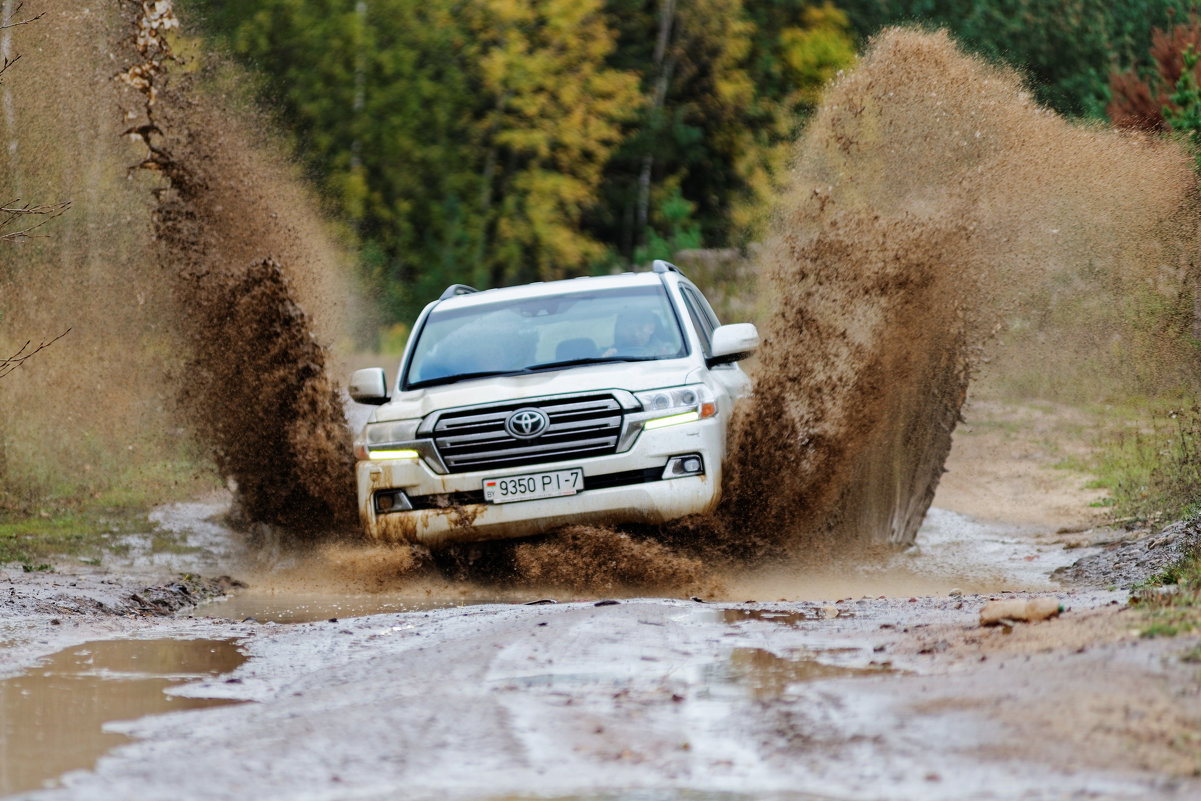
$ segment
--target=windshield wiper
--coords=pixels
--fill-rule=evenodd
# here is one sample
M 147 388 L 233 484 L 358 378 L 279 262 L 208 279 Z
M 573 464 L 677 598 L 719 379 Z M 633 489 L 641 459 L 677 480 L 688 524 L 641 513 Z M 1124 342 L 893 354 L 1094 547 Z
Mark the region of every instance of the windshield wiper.
M 523 369 L 503 370 L 481 371 L 449 375 L 407 383 L 404 389 L 415 389 L 439 385 L 456 383 L 460 381 L 471 379 L 507 375 L 517 375 L 527 371 Z
M 529 366 L 522 372 L 534 372 L 590 364 L 626 362 L 652 360 L 657 357 L 615 356 L 585 357 L 538 364 Z
M 648 361 L 660 358 L 655 356 L 610 356 L 608 357 L 588 357 L 537 364 L 518 369 L 470 372 L 444 376 L 412 382 L 408 382 L 405 386 L 406 390 L 456 383 L 465 380 L 488 377 L 514 375 L 518 375 L 590 364 Z

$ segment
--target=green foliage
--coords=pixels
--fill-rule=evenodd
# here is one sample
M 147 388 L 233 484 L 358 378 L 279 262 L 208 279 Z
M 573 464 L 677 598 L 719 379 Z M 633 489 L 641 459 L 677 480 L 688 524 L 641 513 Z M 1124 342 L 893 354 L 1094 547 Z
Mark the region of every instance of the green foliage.
M 205 10 L 209 29 L 263 76 L 262 101 L 277 109 L 334 212 L 350 222 L 360 238 L 364 278 L 392 320 L 406 319 L 450 282 L 490 285 L 596 271 L 693 244 L 709 248 L 741 247 L 757 237 L 796 136 L 832 78 L 852 64 L 857 44 L 885 24 L 912 23 L 946 27 L 966 48 L 1025 70 L 1038 100 L 1067 115 L 1100 118 L 1109 98 L 1108 75 L 1116 67 L 1147 68 L 1151 29 L 1182 16 L 1190 0 L 791 0 L 585 0 L 372 0 L 363 4 L 347 0 L 193 0 Z
M 635 257 L 636 262 L 645 264 L 657 259 L 671 260 L 680 251 L 700 248 L 702 238 L 699 225 L 691 218 L 696 207 L 684 198 L 678 186 L 674 186 L 669 194 L 658 207 L 658 212 L 654 221 L 666 233 L 661 235 L 656 227 L 647 227 L 645 243 L 636 250 Z
M 297 150 L 337 215 L 349 221 L 359 237 L 364 280 L 392 319 L 406 319 L 450 282 L 483 286 L 585 273 L 682 245 L 721 245 L 750 237 L 772 191 L 772 174 L 782 165 L 801 116 L 814 106 L 822 85 L 854 56 L 849 23 L 833 5 L 784 0 L 743 6 L 742 0 L 546 0 L 373 0 L 361 4 L 348 0 L 197 0 L 212 34 L 262 76 L 261 97 L 295 136 Z
M 805 8 L 802 15 L 803 25 L 786 27 L 779 34 L 786 90 L 791 89 L 791 97 L 798 108 L 811 109 L 819 102 L 821 89 L 842 69 L 852 63 L 855 57 L 854 43 L 848 35 L 849 23 L 846 14 L 828 2 L 821 6 Z
M 1172 129 L 1185 137 L 1193 154 L 1199 171 L 1201 171 L 1201 91 L 1195 74 L 1199 56 L 1191 43 L 1181 55 L 1184 68 L 1176 84 L 1175 91 L 1170 98 L 1174 106 L 1164 106 L 1163 113 L 1166 121 Z
M 1068 117 L 1102 118 L 1109 98 L 1108 77 L 1113 67 L 1147 69 L 1152 66 L 1147 52 L 1153 27 L 1167 28 L 1174 17 L 1182 20 L 1194 0 L 843 0 L 839 5 L 844 8 L 860 36 L 870 35 L 885 25 L 917 22 L 947 29 L 970 50 L 1008 63 L 1026 72 L 1037 100 Z
M 477 242 L 476 284 L 493 285 L 562 277 L 606 257 L 606 246 L 581 229 L 584 213 L 593 205 L 606 162 L 623 135 L 623 124 L 633 117 L 641 102 L 635 74 L 605 66 L 616 42 L 601 12 L 600 0 L 482 0 L 469 9 L 468 18 L 480 70 L 479 94 L 484 162 L 481 208 L 483 235 Z
M 1154 524 L 1189 516 L 1201 511 L 1201 407 L 1194 405 L 1163 410 L 1152 415 L 1150 423 L 1121 426 L 1102 440 L 1093 472 L 1098 476 L 1097 485 L 1108 490 L 1113 514 L 1119 518 L 1129 518 Z M 1143 420 L 1144 410 L 1136 420 Z

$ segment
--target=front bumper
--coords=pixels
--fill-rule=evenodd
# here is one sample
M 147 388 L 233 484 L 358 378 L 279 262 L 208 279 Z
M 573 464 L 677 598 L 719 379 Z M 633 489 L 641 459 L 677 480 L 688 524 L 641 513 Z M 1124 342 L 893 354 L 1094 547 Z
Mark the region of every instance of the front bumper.
M 360 461 L 357 466 L 359 513 L 365 532 L 381 541 L 418 543 L 437 548 L 454 543 L 523 537 L 539 534 L 567 524 L 663 523 L 688 515 L 713 511 L 720 497 L 721 460 L 725 430 L 718 419 L 708 419 L 642 433 L 634 447 L 626 453 L 505 470 L 495 470 L 450 474 L 436 474 L 423 459 Z M 585 476 L 585 489 L 574 495 L 498 504 L 481 502 L 483 480 L 502 476 L 581 467 Z M 698 475 L 662 479 L 663 470 L 672 458 L 685 454 L 699 454 L 706 472 Z M 380 512 L 375 495 L 400 490 L 415 501 L 413 510 Z M 604 486 L 619 478 L 621 486 Z

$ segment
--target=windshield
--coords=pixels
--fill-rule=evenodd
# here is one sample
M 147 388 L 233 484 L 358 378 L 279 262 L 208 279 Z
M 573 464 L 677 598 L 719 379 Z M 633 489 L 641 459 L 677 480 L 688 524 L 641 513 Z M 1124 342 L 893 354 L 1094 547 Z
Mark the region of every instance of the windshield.
M 409 389 L 488 375 L 521 373 L 595 362 L 667 359 L 688 354 L 680 325 L 662 285 L 509 300 L 457 310 L 433 309 L 420 331 L 401 386 Z

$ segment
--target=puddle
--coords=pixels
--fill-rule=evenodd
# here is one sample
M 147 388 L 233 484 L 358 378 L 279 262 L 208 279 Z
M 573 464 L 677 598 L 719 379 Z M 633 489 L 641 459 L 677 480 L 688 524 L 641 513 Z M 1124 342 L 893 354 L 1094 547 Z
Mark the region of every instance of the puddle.
M 1055 569 L 1070 564 L 1080 557 L 1080 553 L 1065 549 L 1060 541 L 1049 542 L 1039 534 L 1043 529 L 981 520 L 953 511 L 932 507 L 919 533 L 916 547 L 896 555 L 890 566 L 933 578 L 943 576 L 944 584 L 953 583 L 965 592 L 985 593 L 1006 590 L 1040 590 L 1055 589 L 1060 585 L 1050 577 Z
M 232 640 L 119 640 L 90 642 L 58 652 L 25 674 L 0 681 L 0 796 L 41 788 L 68 771 L 91 768 L 99 757 L 112 748 L 129 741 L 126 736 L 103 730 L 107 723 L 157 714 L 227 704 L 228 700 L 175 697 L 163 692 L 168 687 L 229 672 L 246 660 Z
M 726 682 L 740 685 L 748 689 L 756 700 L 770 700 L 785 696 L 793 684 L 825 679 L 877 675 L 891 671 L 887 666 L 851 667 L 831 664 L 819 660 L 817 654 L 810 652 L 800 652 L 783 657 L 762 649 L 754 648 L 740 648 L 733 651 L 720 679 Z
M 824 620 L 830 617 L 822 609 L 816 608 L 804 610 L 793 610 L 749 609 L 734 608 L 722 610 L 721 615 L 722 622 L 734 624 L 749 620 L 769 622 L 794 628 L 799 627 L 803 623 Z M 839 616 L 852 616 L 843 610 L 839 610 Z
M 351 593 L 335 594 L 294 592 L 256 592 L 252 589 L 240 591 L 226 598 L 207 603 L 187 612 L 190 616 L 235 620 L 239 621 L 251 618 L 260 623 L 302 623 L 402 612 L 426 611 L 437 609 L 508 602 L 492 598 L 476 599 L 396 596 L 384 593 L 358 595 Z
M 261 623 L 273 622 L 282 624 L 312 622 L 334 618 L 346 618 L 387 613 L 416 611 L 449 605 L 432 603 L 423 605 L 418 601 L 376 596 L 349 596 L 331 597 L 326 595 L 282 594 L 261 594 L 243 591 L 225 599 L 211 602 L 188 612 L 196 616 L 242 620 L 252 618 Z

